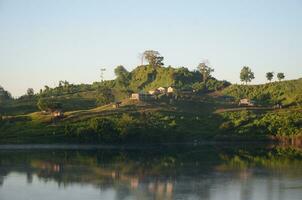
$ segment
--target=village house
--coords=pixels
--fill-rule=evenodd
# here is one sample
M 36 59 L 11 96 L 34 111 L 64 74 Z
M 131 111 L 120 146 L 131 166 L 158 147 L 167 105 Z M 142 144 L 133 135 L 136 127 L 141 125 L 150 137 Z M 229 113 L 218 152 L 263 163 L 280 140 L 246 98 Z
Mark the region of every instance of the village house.
M 160 87 L 156 89 L 160 92 L 158 93 L 165 94 L 167 92 L 166 88 L 162 87 Z
M 174 88 L 170 86 L 170 87 L 167 88 L 167 93 L 174 93 L 175 91 L 175 89 Z
M 62 110 L 54 110 L 56 111 L 52 111 L 52 116 L 56 118 L 60 118 L 64 117 L 64 114 Z
M 240 99 L 239 104 L 237 105 L 242 106 L 255 106 L 255 102 L 249 99 L 245 98 L 244 99 Z

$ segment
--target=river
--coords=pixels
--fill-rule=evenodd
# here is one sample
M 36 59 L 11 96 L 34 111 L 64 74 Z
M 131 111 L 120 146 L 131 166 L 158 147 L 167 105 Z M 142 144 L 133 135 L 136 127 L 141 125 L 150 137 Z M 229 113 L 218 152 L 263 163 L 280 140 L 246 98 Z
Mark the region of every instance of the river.
M 40 145 L 36 146 L 26 145 L 18 146 L 0 145 L 0 200 L 65 200 L 69 199 L 76 200 L 127 200 L 136 199 L 140 200 L 149 199 L 188 199 L 193 200 L 197 199 L 214 200 L 302 200 L 302 149 L 296 147 L 269 145 L 243 144 L 212 144 L 210 145 L 175 145 L 136 147 L 114 147 L 71 145 Z

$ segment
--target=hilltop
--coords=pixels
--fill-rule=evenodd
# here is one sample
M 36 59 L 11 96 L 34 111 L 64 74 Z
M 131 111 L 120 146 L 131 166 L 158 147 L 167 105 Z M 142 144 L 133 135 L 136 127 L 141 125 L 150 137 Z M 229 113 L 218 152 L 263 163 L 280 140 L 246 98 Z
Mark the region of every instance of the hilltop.
M 17 99 L 13 99 L 9 93 L 3 89 L 6 95 L 2 102 L 0 100 L 0 114 L 5 115 L 11 115 L 26 114 L 40 110 L 37 105 L 39 99 L 54 99 L 57 101 L 62 103 L 65 111 L 79 110 L 84 109 L 89 109 L 115 101 L 126 99 L 134 92 L 147 92 L 150 90 L 160 87 L 167 87 L 172 86 L 181 90 L 189 89 L 193 89 L 200 93 L 218 90 L 230 85 L 230 83 L 226 81 L 219 81 L 212 77 L 211 76 L 205 85 L 202 81 L 202 76 L 199 71 L 191 71 L 184 67 L 175 68 L 171 67 L 161 67 L 163 66 L 154 67 L 150 65 L 141 65 L 129 73 L 125 68 L 122 75 L 117 72 L 117 78 L 114 80 L 99 82 L 95 82 L 91 84 L 78 84 L 80 85 L 71 84 L 67 81 L 60 81 L 59 85 L 53 88 L 46 86 L 36 94 L 32 95 L 24 95 Z

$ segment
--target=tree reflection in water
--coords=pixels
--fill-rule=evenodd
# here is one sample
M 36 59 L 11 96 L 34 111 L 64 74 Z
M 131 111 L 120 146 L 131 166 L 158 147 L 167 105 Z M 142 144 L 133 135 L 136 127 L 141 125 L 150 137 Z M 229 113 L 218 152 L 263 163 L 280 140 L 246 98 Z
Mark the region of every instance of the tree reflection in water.
M 302 150 L 294 147 L 262 146 L 249 145 L 232 147 L 221 145 L 205 145 L 193 147 L 165 147 L 157 148 L 121 150 L 115 149 L 75 149 L 71 150 L 63 149 L 0 150 L 0 190 L 9 175 L 17 172 L 25 175 L 28 185 L 32 184 L 36 179 L 41 180 L 46 184 L 50 181 L 55 181 L 59 187 L 67 187 L 76 184 L 93 186 L 103 191 L 113 189 L 116 193 L 116 199 L 124 199 L 130 196 L 136 199 L 168 199 L 181 198 L 211 199 L 219 194 L 218 189 L 227 192 L 234 190 L 238 191 L 238 199 L 255 199 L 255 191 L 264 189 L 257 185 L 260 179 L 265 182 L 266 199 L 274 199 L 276 195 L 283 197 L 279 190 L 285 190 L 296 186 L 296 192 L 302 193 L 302 174 Z M 290 185 L 291 181 L 301 185 Z M 233 194 L 226 194 L 225 199 Z

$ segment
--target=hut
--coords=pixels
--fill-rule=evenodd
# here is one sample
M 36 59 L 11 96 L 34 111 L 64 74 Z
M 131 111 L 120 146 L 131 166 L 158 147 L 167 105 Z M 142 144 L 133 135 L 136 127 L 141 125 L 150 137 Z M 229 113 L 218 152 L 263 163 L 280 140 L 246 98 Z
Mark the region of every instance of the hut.
M 255 106 L 255 102 L 254 101 L 247 98 L 243 98 L 245 99 L 240 99 L 239 104 L 237 105 L 242 106 Z
M 160 87 L 156 89 L 160 92 L 158 93 L 165 94 L 167 91 L 165 87 L 164 87 Z
M 52 111 L 52 116 L 56 118 L 63 118 L 64 116 L 64 112 L 61 110 L 56 110 Z
M 174 88 L 170 86 L 170 87 L 167 88 L 167 93 L 174 93 L 175 91 L 175 89 Z

